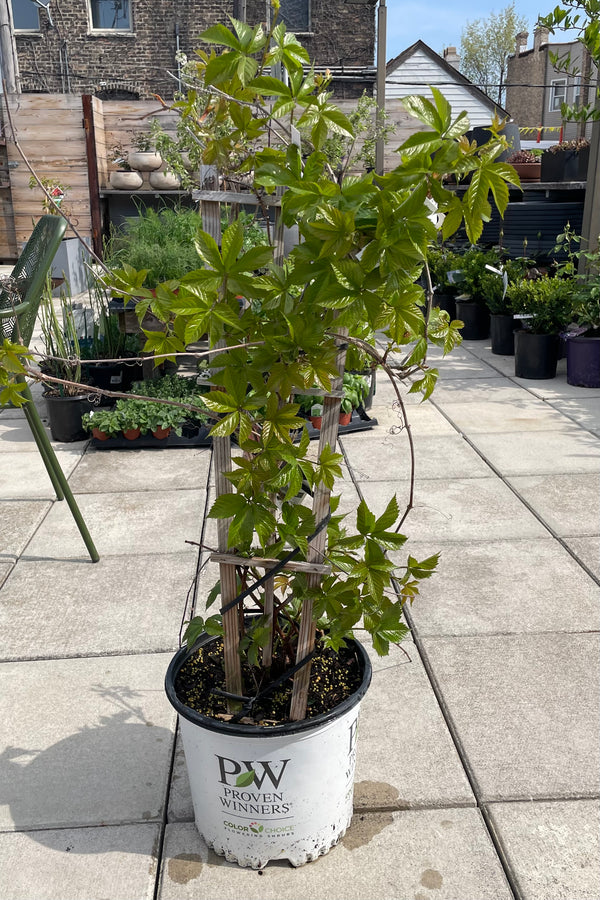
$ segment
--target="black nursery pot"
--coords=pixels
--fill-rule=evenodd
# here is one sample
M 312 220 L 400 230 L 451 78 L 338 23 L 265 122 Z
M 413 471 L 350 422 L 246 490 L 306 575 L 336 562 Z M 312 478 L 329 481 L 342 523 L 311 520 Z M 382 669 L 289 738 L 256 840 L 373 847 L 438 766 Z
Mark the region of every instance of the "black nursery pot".
M 82 416 L 94 407 L 88 398 L 83 396 L 65 397 L 45 395 L 50 423 L 50 428 L 53 439 L 60 442 L 73 442 L 87 439 L 90 435 L 82 428 Z
M 512 315 L 500 314 L 491 314 L 490 322 L 491 349 L 493 354 L 508 356 L 514 355 L 514 338 L 515 322 Z
M 559 344 L 559 338 L 557 334 L 536 334 L 525 331 L 516 331 L 514 336 L 515 340 L 515 376 L 527 379 L 538 380 L 550 379 L 555 377 L 557 368 Z
M 578 336 L 567 338 L 567 382 L 572 385 L 590 388 L 600 388 L 600 337 L 590 337 Z
M 451 321 L 456 319 L 456 303 L 455 296 L 451 294 L 441 293 L 435 292 L 433 300 L 433 305 L 439 307 L 439 308 L 448 312 Z
M 464 340 L 484 340 L 488 338 L 490 333 L 490 315 L 487 306 L 483 303 L 470 300 L 456 300 L 456 315 L 458 319 L 463 321 L 464 325 L 461 331 Z

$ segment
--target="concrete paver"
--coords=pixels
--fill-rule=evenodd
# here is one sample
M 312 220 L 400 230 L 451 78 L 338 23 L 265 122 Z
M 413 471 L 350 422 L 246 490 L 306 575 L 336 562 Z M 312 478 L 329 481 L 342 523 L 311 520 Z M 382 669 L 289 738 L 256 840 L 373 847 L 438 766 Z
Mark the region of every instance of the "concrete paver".
M 51 507 L 51 502 L 39 500 L 12 500 L 0 499 L 0 559 L 8 557 L 14 558 L 22 553 Z
M 91 565 L 66 505 L 50 501 L 35 451 L 19 411 L 0 414 L 0 893 L 9 900 L 118 900 L 151 896 L 160 870 L 160 898 L 294 898 L 405 900 L 590 900 L 599 896 L 593 805 L 598 796 L 599 763 L 597 617 L 600 583 L 600 478 L 595 424 L 600 393 L 566 386 L 564 360 L 554 382 L 515 380 L 513 359 L 494 357 L 486 341 L 466 343 L 447 359 L 434 350 L 431 361 L 442 373 L 431 403 L 404 396 L 417 449 L 415 508 L 403 528 L 410 539 L 397 561 L 443 551 L 439 574 L 425 584 L 410 613 L 414 640 L 374 661 L 374 681 L 362 704 L 353 824 L 342 844 L 316 863 L 293 871 L 284 863 L 270 864 L 262 874 L 232 866 L 206 850 L 195 828 L 183 755 L 175 741 L 174 716 L 164 696 L 163 677 L 174 647 L 197 562 L 197 543 L 204 527 L 205 543 L 216 546 L 215 521 L 206 519 L 209 452 L 202 450 L 96 451 L 86 443 L 57 446 L 102 560 Z M 405 504 L 410 485 L 393 451 L 404 444 L 391 387 L 382 378 L 371 411 L 381 424 L 369 432 L 343 438 L 351 469 L 345 472 L 340 510 L 355 510 L 358 490 L 380 513 L 393 493 Z M 212 564 L 198 577 L 198 611 L 218 573 Z M 160 825 L 168 801 L 166 832 Z
M 441 548 L 441 555 L 436 577 L 430 579 L 422 586 L 421 595 L 410 610 L 410 617 L 421 636 L 493 634 L 512 634 L 554 631 L 559 632 L 586 631 L 596 629 L 599 623 L 600 588 L 554 538 L 450 543 L 441 545 L 408 543 L 406 549 L 418 559 L 425 559 Z
M 87 452 L 70 481 L 73 492 L 98 493 L 119 492 L 126 483 L 128 491 L 168 490 L 187 489 L 203 489 L 206 483 L 210 461 L 210 449 L 193 447 L 149 450 L 99 450 Z
M 345 435 L 341 442 L 357 481 L 378 481 L 403 480 L 410 478 L 410 448 L 404 433 L 379 435 L 368 432 Z M 459 435 L 425 435 L 415 434 L 413 438 L 416 462 L 420 479 L 473 478 L 490 476 L 489 467 Z
M 575 427 L 565 426 L 560 431 L 556 430 L 550 432 L 532 431 L 497 434 L 477 434 L 473 440 L 479 451 L 500 471 L 507 476 L 536 473 L 536 475 L 551 474 L 600 472 L 600 445 L 596 437 Z
M 488 811 L 495 831 L 515 878 L 523 900 L 596 900 L 600 895 L 600 832 L 599 827 L 600 805 L 597 800 L 567 801 L 489 804 Z
M 495 477 L 467 479 L 438 480 L 420 480 L 417 474 L 414 507 L 404 527 L 414 541 L 472 541 L 517 538 L 547 537 L 547 531 L 523 505 L 508 487 Z M 361 482 L 360 489 L 370 507 L 378 516 L 383 512 L 390 498 L 396 493 L 400 505 L 408 498 L 408 482 L 390 482 L 376 481 Z
M 3 485 L 3 496 L 7 499 L 46 499 L 53 500 L 57 498 L 47 471 L 43 463 L 41 456 L 37 450 L 32 449 L 28 452 L 0 452 L 0 481 Z M 71 452 L 58 450 L 56 454 L 59 463 L 67 479 L 80 461 L 81 454 L 75 451 Z
M 598 669 L 600 642 L 597 634 L 552 634 L 503 635 L 451 638 L 424 638 L 424 647 L 446 709 L 453 722 L 483 800 L 561 799 L 598 796 L 600 784 L 600 684 Z
M 149 900 L 152 896 L 156 867 L 156 853 L 160 827 L 155 824 L 130 825 L 51 830 L 0 834 L 0 869 L 5 887 L 4 897 L 11 900 L 81 900 L 106 900 L 110 898 L 126 898 L 130 900 Z
M 320 860 L 291 871 L 287 865 L 269 865 L 261 875 L 250 869 L 242 869 L 209 851 L 192 824 L 174 824 L 167 827 L 159 900 L 227 900 L 263 900 L 267 897 L 289 900 L 312 897 L 328 900 L 404 900 L 409 897 L 421 900 L 466 900 L 512 900 L 512 895 L 479 813 L 476 809 L 442 809 L 357 814 L 341 843 Z
M 8 575 L 12 570 L 14 563 L 7 559 L 4 561 L 0 562 L 0 587 Z
M 182 602 L 193 582 L 196 566 L 195 555 L 185 551 L 181 553 L 159 553 L 130 556 L 103 556 L 97 564 L 91 565 L 89 560 L 22 560 L 17 563 L 3 591 L 0 611 L 0 659 L 38 659 L 42 650 L 45 658 L 59 658 L 73 655 L 175 651 L 182 615 Z M 43 632 L 43 644 L 40 648 L 40 637 Z
M 136 655 L 2 663 L 0 670 L 0 718 L 5 746 L 0 756 L 0 831 L 18 831 L 157 821 L 161 819 L 170 764 L 174 715 L 161 686 L 171 654 Z M 40 652 L 43 652 L 43 626 L 39 626 Z
M 556 534 L 562 537 L 571 536 L 591 536 L 600 534 L 600 475 L 596 473 L 539 475 L 512 475 L 508 480 L 521 497 L 536 511 Z
M 506 399 L 494 401 L 480 402 L 475 401 L 444 403 L 440 407 L 458 430 L 470 436 L 483 434 L 526 433 L 533 431 L 568 431 L 573 422 L 556 409 L 534 398 L 521 400 L 512 402 Z
M 596 435 L 600 437 L 600 395 L 588 400 L 579 396 L 576 398 L 551 400 L 552 406 L 563 415 Z
M 592 573 L 600 581 L 600 535 L 588 537 L 566 537 L 565 544 Z
M 136 492 L 125 491 L 102 494 L 76 494 L 79 507 L 100 555 L 121 555 L 156 552 L 176 552 L 187 549 L 186 541 L 199 541 L 206 494 L 203 490 L 176 490 Z M 85 548 L 69 509 L 64 503 L 55 503 L 43 524 L 27 548 L 26 556 L 61 559 L 85 556 Z

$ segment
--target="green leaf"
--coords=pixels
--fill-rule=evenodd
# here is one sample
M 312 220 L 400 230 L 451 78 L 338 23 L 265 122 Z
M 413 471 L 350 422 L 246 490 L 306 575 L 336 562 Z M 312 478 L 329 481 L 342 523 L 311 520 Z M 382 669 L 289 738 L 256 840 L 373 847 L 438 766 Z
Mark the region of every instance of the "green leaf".
M 224 494 L 218 497 L 214 502 L 208 515 L 209 518 L 229 518 L 246 509 L 247 501 L 239 494 L 232 493 L 230 494 Z
M 235 783 L 237 787 L 248 787 L 254 782 L 255 774 L 254 770 L 250 769 L 248 772 L 242 773 L 238 776 Z
M 362 535 L 369 535 L 374 529 L 376 520 L 375 516 L 368 507 L 363 498 L 360 503 L 357 512 L 357 519 L 356 523 L 357 529 Z

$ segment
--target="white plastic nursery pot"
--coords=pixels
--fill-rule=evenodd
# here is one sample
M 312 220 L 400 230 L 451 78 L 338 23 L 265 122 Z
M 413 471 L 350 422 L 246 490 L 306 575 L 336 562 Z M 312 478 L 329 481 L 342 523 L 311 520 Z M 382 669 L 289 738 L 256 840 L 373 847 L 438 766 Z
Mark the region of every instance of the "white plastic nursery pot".
M 344 835 L 352 817 L 358 717 L 360 702 L 370 684 L 372 668 L 364 647 L 356 641 L 348 641 L 356 652 L 363 678 L 358 689 L 333 710 L 310 719 L 271 727 L 235 724 L 203 716 L 183 704 L 176 695 L 175 684 L 180 669 L 192 652 L 183 647 L 174 657 L 167 672 L 165 685 L 168 698 L 177 711 L 191 788 L 196 825 L 205 842 L 218 854 L 245 867 L 262 868 L 271 860 L 288 859 L 293 866 L 300 866 L 328 852 Z M 204 635 L 201 644 L 215 639 Z

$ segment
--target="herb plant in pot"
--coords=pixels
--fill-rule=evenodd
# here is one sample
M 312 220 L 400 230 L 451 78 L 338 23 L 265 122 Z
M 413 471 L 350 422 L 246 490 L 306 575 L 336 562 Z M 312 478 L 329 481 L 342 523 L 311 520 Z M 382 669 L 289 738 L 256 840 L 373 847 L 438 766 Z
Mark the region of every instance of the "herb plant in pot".
M 507 294 L 517 315 L 522 319 L 523 328 L 515 331 L 515 376 L 528 379 L 549 379 L 555 377 L 559 353 L 559 335 L 570 320 L 574 286 L 573 279 L 545 276 L 535 279 L 521 279 L 508 285 Z
M 162 162 L 162 158 L 155 148 L 153 138 L 150 132 L 140 131 L 133 136 L 132 143 L 135 150 L 129 151 L 128 158 L 130 168 L 138 172 L 151 172 L 160 169 Z
M 440 176 L 453 158 L 461 172 L 478 170 L 480 188 L 514 176 L 495 159 L 505 144 L 493 138 L 484 150 L 459 139 L 469 127 L 465 116 L 453 121 L 450 106 L 434 86 L 433 99 L 406 97 L 405 106 L 428 126 L 426 142 L 407 141 L 400 149 L 400 167 L 383 177 L 368 173 L 338 182 L 321 150 L 331 126 L 352 135 L 350 124 L 330 100 L 326 83 L 313 77 L 304 48 L 275 21 L 269 32 L 233 20 L 233 31 L 217 24 L 203 35 L 220 53 L 200 53 L 196 65 L 197 95 L 216 84 L 219 101 L 211 104 L 209 118 L 191 117 L 202 134 L 208 160 L 226 157 L 232 141 L 248 146 L 241 165 L 252 174 L 253 188 L 273 195 L 280 186 L 282 225 L 298 227 L 300 242 L 276 265 L 271 246 L 243 250 L 243 225 L 234 220 L 220 237 L 201 231 L 195 241 L 204 266 L 181 281 L 177 295 L 160 284 L 161 302 L 169 311 L 162 334 L 154 331 L 147 346 L 157 352 L 176 353 L 207 330 L 214 355 L 211 361 L 213 388 L 203 399 L 218 420 L 212 429 L 217 494 L 209 514 L 217 523 L 220 580 L 207 605 L 219 598 L 219 613 L 199 609 L 187 627 L 186 644 L 171 661 L 166 680 L 167 694 L 179 716 L 198 830 L 211 847 L 231 860 L 259 868 L 272 859 L 290 859 L 296 866 L 321 855 L 342 837 L 350 821 L 358 707 L 371 679 L 368 654 L 352 633 L 363 629 L 375 652 L 383 654 L 406 633 L 401 610 L 436 566 L 436 556 L 397 567 L 385 554 L 404 545 L 405 537 L 396 532 L 402 512 L 394 496 L 377 515 L 361 502 L 348 532 L 337 512 L 336 482 L 342 475 L 340 455 L 335 451 L 346 348 L 369 322 L 402 360 L 398 374 L 377 354 L 397 385 L 411 376 L 413 392 L 429 396 L 437 375 L 425 362 L 429 339 L 448 351 L 461 340 L 456 328 L 447 322 L 428 334 L 423 290 L 417 283 L 436 232 L 425 201 L 430 193 L 445 216 L 446 238 L 464 221 L 470 241 L 478 240 L 482 225 L 479 193 L 469 187 L 461 198 L 444 188 Z M 324 398 L 321 437 L 315 453 L 295 398 L 318 385 Z M 311 145 L 305 153 L 292 141 L 280 147 L 266 141 L 273 122 L 279 135 L 292 108 L 298 129 L 307 126 Z M 112 290 L 125 295 L 137 292 L 138 272 L 114 272 Z M 312 505 L 295 501 L 304 481 L 313 495 Z M 287 71 L 285 81 L 271 75 L 275 61 Z M 231 456 L 232 437 L 243 453 Z

